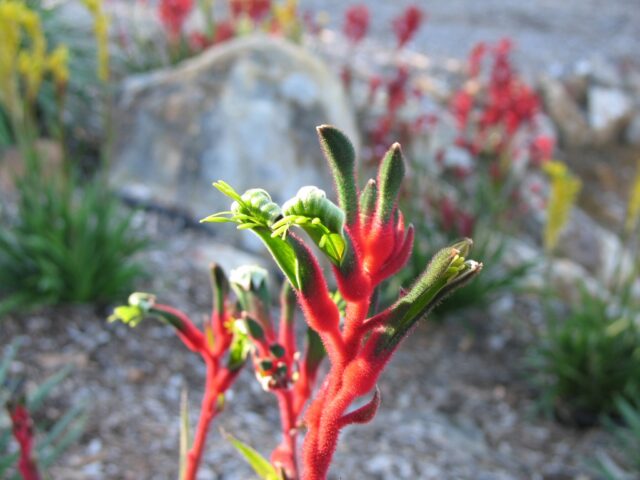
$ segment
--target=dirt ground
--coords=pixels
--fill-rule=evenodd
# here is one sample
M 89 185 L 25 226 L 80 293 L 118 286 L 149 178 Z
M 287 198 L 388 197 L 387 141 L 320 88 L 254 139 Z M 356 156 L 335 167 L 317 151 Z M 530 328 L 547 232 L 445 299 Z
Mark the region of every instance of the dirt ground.
M 528 381 L 526 354 L 540 312 L 535 300 L 524 297 L 502 300 L 489 311 L 449 319 L 441 325 L 424 322 L 406 342 L 381 378 L 382 405 L 375 419 L 368 425 L 349 427 L 343 433 L 330 478 L 353 479 L 560 479 L 589 478 L 593 459 L 610 448 L 608 435 L 600 429 L 574 430 L 544 418 L 536 410 L 539 399 Z M 180 394 L 183 387 L 188 388 L 192 421 L 197 415 L 204 371 L 198 359 L 185 350 L 169 328 L 148 322 L 134 329 L 105 322 L 106 312 L 84 307 L 63 307 L 6 318 L 0 334 L 2 348 L 19 335 L 27 341 L 14 368 L 37 382 L 71 362 L 75 368 L 71 376 L 56 390 L 46 414 L 54 418 L 74 401 L 85 402 L 90 419 L 84 435 L 50 472 L 53 479 L 159 480 L 176 478 Z M 200 479 L 249 479 L 252 473 L 217 430 L 222 427 L 267 455 L 278 442 L 278 419 L 274 399 L 263 393 L 247 368 L 228 397 L 228 407 L 213 427 Z M 155 214 L 146 214 L 149 230 L 163 233 L 157 248 L 146 255 L 152 275 L 140 289 L 156 292 L 164 303 L 173 304 L 199 318 L 209 309 L 209 288 L 205 270 L 196 266 L 189 252 L 197 245 L 215 241 L 210 235 L 185 229 Z

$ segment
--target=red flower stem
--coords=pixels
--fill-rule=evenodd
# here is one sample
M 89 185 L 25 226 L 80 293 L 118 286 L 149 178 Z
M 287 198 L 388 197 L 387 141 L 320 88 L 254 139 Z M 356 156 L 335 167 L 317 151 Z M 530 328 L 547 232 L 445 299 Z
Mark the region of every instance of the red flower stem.
M 299 479 L 299 471 L 297 461 L 297 433 L 296 416 L 294 410 L 294 399 L 291 390 L 279 390 L 275 392 L 278 400 L 283 438 L 281 445 L 276 449 L 282 452 L 286 452 L 288 457 L 284 466 L 287 474 L 287 478 L 294 479 Z
M 195 480 L 201 459 L 206 439 L 210 424 L 214 418 L 219 412 L 216 408 L 219 394 L 222 393 L 219 389 L 219 385 L 216 381 L 216 375 L 218 368 L 217 360 L 202 351 L 202 356 L 206 364 L 206 375 L 205 390 L 201 406 L 201 411 L 193 444 L 187 455 L 187 462 L 184 480 Z
M 344 360 L 348 361 L 355 357 L 358 351 L 358 345 L 362 338 L 361 327 L 365 320 L 369 309 L 371 293 L 369 292 L 364 300 L 356 303 L 349 302 L 347 306 L 346 316 L 343 337 L 344 337 L 345 353 L 350 356 Z

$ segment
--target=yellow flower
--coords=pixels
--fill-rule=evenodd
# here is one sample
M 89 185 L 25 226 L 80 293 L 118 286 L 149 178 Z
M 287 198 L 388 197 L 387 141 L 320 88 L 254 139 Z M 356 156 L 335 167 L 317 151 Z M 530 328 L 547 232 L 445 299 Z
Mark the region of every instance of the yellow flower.
M 103 13 L 102 13 L 95 17 L 95 35 L 98 49 L 97 53 L 98 61 L 97 74 L 99 79 L 104 82 L 108 81 L 109 77 L 109 59 L 108 38 L 109 18 Z
M 630 233 L 634 231 L 640 219 L 640 158 L 638 161 L 635 179 L 632 185 L 629 201 L 627 208 L 627 215 L 625 223 L 625 229 L 626 233 Z
M 49 56 L 47 62 L 47 66 L 53 77 L 55 82 L 59 86 L 63 86 L 67 84 L 69 77 L 69 49 L 65 46 L 58 46 Z
M 97 45 L 97 75 L 99 79 L 104 82 L 108 81 L 109 77 L 109 62 L 108 37 L 109 21 L 108 17 L 104 12 L 102 0 L 82 0 L 83 3 L 90 12 L 94 18 L 94 33 Z
M 551 187 L 550 196 L 547 209 L 547 221 L 544 233 L 544 245 L 547 253 L 551 253 L 557 245 L 560 233 L 564 227 L 568 220 L 570 211 L 575 203 L 579 192 L 581 188 L 581 181 L 571 174 L 566 165 L 558 161 L 552 161 L 546 163 L 543 168 L 550 178 L 551 182 Z
M 277 21 L 281 28 L 286 31 L 293 27 L 297 24 L 297 0 L 285 0 L 285 2 L 274 5 L 274 14 Z

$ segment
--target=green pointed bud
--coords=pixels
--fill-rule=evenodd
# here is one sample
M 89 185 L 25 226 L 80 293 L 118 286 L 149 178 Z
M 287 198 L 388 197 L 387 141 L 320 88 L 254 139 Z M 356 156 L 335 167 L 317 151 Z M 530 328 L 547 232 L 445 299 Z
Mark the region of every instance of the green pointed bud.
M 295 291 L 290 283 L 286 279 L 283 283 L 280 296 L 280 302 L 281 312 L 282 316 L 286 319 L 286 324 L 292 324 L 294 320 L 295 309 L 297 302 L 297 297 Z
M 379 186 L 379 190 L 377 206 L 377 214 L 382 223 L 388 223 L 395 206 L 405 171 L 404 160 L 400 144 L 394 143 L 385 155 L 380 166 L 378 176 Z
M 230 284 L 239 300 L 242 309 L 250 313 L 254 314 L 260 309 L 256 302 L 262 303 L 262 308 L 267 308 L 270 302 L 270 298 L 267 284 L 268 274 L 267 270 L 256 265 L 245 265 L 231 271 L 230 276 Z
M 359 200 L 361 218 L 360 219 L 362 223 L 367 219 L 371 217 L 375 212 L 376 204 L 378 193 L 377 182 L 373 179 L 369 179 L 369 180 L 361 192 Z
M 115 308 L 113 312 L 108 318 L 108 322 L 112 323 L 118 321 L 119 321 L 131 327 L 135 327 L 148 316 L 155 303 L 156 299 L 155 295 L 141 292 L 135 292 L 130 295 L 128 299 L 128 305 L 122 305 Z
M 384 333 L 377 341 L 375 348 L 375 355 L 387 355 L 391 353 L 416 322 L 431 311 L 438 303 L 455 290 L 465 284 L 477 275 L 482 270 L 482 264 L 472 260 L 465 260 L 460 254 L 462 250 L 468 252 L 471 244 L 471 240 L 467 240 L 446 248 L 436 253 L 425 271 L 406 295 L 399 299 L 389 310 Z
M 333 126 L 325 125 L 317 127 L 318 135 L 322 149 L 331 169 L 336 186 L 339 204 L 346 215 L 346 221 L 349 226 L 357 221 L 357 196 L 355 176 L 355 152 L 352 144 L 348 138 L 339 130 Z
M 213 303 L 214 310 L 221 318 L 224 314 L 225 310 L 225 301 L 229 292 L 229 283 L 223 269 L 218 264 L 212 263 L 210 266 L 210 278 L 212 287 Z
M 275 344 L 270 345 L 269 349 L 272 354 L 277 358 L 281 358 L 285 355 L 285 350 L 283 346 L 277 343 L 273 343 Z
M 264 339 L 264 330 L 261 325 L 257 321 L 250 317 L 247 314 L 244 318 L 247 327 L 247 331 L 250 337 L 255 340 L 260 341 Z

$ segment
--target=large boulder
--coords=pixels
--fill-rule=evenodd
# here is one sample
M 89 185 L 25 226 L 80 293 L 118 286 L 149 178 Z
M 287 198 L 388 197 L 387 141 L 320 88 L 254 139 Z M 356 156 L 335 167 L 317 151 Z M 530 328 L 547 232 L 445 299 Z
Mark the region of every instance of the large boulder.
M 222 178 L 240 191 L 259 186 L 271 192 L 275 200 L 281 202 L 294 195 L 301 186 L 311 184 L 327 189 L 333 188 L 316 136 L 315 126 L 325 123 L 334 124 L 347 133 L 358 148 L 355 118 L 339 81 L 324 64 L 306 50 L 282 40 L 264 36 L 251 36 L 222 44 L 174 68 L 129 78 L 124 82 L 116 104 L 116 123 L 114 157 L 111 180 L 125 195 L 185 211 L 198 219 L 216 211 L 228 209 L 230 201 L 211 187 L 211 182 Z

